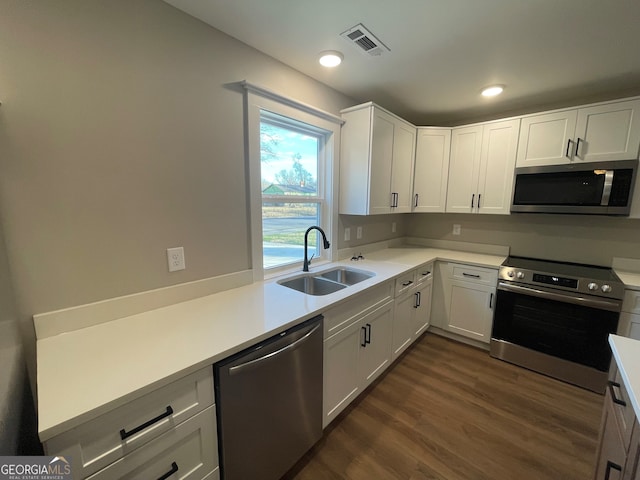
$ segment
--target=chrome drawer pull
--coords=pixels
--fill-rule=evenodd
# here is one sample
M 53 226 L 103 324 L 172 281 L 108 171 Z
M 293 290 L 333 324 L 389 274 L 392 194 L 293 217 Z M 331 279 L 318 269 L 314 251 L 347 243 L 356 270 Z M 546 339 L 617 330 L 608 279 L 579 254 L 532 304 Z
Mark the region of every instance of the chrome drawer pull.
M 467 273 L 463 272 L 463 276 L 468 277 L 479 279 L 482 277 L 480 275 L 472 274 Z
M 121 439 L 124 440 L 133 435 L 143 430 L 157 422 L 173 414 L 173 410 L 171 406 L 167 406 L 165 412 L 158 416 L 133 429 L 128 432 L 124 429 L 121 429 L 120 432 Z
M 401 286 L 405 287 L 410 285 L 414 282 L 412 281 L 408 281 L 401 284 L 403 285 Z
M 175 473 L 178 472 L 178 466 L 176 462 L 172 462 L 171 468 L 172 469 L 157 479 L 160 480 L 165 480 L 167 479 Z

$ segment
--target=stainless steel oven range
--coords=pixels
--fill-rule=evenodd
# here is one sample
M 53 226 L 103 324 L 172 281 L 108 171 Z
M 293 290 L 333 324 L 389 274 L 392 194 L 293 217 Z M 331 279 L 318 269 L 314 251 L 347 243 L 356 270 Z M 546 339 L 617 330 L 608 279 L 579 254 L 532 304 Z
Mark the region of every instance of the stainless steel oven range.
M 616 332 L 624 293 L 624 284 L 610 268 L 509 256 L 500 268 L 490 348 L 491 356 L 504 360 L 599 393 L 604 393 L 611 356 L 607 335 Z

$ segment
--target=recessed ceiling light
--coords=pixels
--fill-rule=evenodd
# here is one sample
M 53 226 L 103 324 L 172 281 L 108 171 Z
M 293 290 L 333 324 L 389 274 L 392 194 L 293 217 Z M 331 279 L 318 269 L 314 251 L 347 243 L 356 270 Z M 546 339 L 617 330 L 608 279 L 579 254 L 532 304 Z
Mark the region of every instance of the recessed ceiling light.
M 343 54 L 337 51 L 325 51 L 320 54 L 319 62 L 322 66 L 329 67 L 329 68 L 339 66 L 343 59 Z
M 496 96 L 502 93 L 504 89 L 504 85 L 494 85 L 484 88 L 481 93 L 481 94 L 486 97 L 491 97 Z

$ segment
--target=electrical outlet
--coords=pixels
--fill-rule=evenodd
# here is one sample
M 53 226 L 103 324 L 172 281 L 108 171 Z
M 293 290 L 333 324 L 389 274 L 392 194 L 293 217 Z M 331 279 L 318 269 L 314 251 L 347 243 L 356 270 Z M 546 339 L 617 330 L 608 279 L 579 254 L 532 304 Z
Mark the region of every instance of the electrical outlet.
M 394 233 L 396 232 L 396 222 L 392 222 L 391 227 L 391 232 Z
M 184 253 L 184 247 L 176 247 L 172 248 L 167 248 L 167 257 L 169 273 L 170 272 L 186 269 Z
M 357 229 L 356 233 L 356 237 L 357 239 L 361 239 L 362 237 L 362 226 L 358 226 Z
M 459 224 L 454 224 L 453 227 L 453 235 L 460 235 L 461 233 L 461 225 Z
M 344 241 L 350 241 L 351 235 L 350 231 L 350 227 L 345 227 L 344 232 Z

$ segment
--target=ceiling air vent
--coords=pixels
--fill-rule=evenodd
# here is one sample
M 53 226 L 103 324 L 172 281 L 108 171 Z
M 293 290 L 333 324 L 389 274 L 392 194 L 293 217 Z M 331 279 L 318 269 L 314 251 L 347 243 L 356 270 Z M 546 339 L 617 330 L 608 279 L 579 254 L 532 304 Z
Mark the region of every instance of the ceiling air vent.
M 385 45 L 361 24 L 355 26 L 342 33 L 341 36 L 357 45 L 363 52 L 373 56 L 378 56 L 391 50 Z

